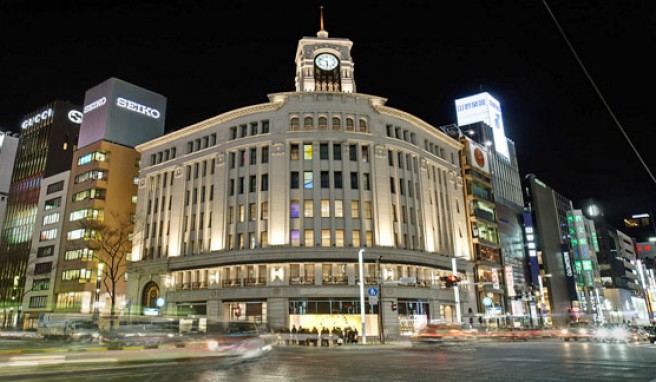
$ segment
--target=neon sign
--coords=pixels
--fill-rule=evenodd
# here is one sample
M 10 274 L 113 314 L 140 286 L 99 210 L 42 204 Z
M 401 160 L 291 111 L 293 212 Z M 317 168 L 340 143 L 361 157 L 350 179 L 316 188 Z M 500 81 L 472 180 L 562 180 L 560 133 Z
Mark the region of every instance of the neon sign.
M 50 108 L 33 116 L 23 121 L 21 124 L 22 129 L 26 129 L 47 119 L 53 116 L 53 112 L 52 108 Z
M 152 118 L 157 119 L 160 117 L 160 112 L 156 109 L 149 107 L 118 96 L 116 105 L 122 108 L 135 112 L 139 113 Z

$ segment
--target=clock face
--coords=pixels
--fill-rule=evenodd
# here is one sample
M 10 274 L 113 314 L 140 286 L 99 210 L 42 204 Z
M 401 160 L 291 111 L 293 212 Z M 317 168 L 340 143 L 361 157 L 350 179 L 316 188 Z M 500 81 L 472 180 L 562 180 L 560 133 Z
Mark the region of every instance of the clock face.
M 326 53 L 322 53 L 315 58 L 315 63 L 318 68 L 327 71 L 335 69 L 338 65 L 339 61 L 334 55 Z

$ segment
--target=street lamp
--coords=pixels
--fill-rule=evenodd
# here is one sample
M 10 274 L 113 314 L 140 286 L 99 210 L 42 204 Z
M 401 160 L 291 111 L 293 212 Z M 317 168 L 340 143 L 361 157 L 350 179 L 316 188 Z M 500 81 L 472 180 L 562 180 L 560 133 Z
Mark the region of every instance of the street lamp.
M 358 253 L 359 268 L 360 282 L 360 306 L 361 322 L 362 344 L 366 344 L 366 332 L 365 309 L 364 295 L 363 260 L 363 254 L 366 249 L 360 249 Z
M 538 274 L 538 279 L 540 298 L 541 305 L 540 308 L 542 322 L 543 326 L 546 326 L 545 323 L 546 303 L 544 295 L 543 278 L 551 277 L 553 275 L 549 274 L 546 274 L 542 275 Z

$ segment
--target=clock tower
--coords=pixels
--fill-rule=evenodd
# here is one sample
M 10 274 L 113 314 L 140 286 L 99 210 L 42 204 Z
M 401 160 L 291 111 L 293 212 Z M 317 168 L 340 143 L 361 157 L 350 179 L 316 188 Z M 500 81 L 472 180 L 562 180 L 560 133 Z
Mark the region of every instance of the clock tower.
M 317 33 L 317 37 L 303 37 L 299 42 L 296 54 L 296 69 L 295 86 L 297 92 L 339 92 L 352 93 L 357 92 L 353 75 L 354 69 L 354 64 L 351 58 L 351 49 L 353 44 L 349 39 L 329 38 L 323 24 L 323 7 L 321 7 L 320 29 Z

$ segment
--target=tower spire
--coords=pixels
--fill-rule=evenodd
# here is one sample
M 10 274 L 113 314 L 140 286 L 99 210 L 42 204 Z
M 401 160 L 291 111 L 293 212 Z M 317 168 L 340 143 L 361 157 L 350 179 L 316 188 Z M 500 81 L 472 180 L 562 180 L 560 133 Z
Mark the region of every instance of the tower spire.
M 323 6 L 320 6 L 320 29 L 317 33 L 317 37 L 322 38 L 328 38 L 328 33 L 324 28 L 324 27 Z

